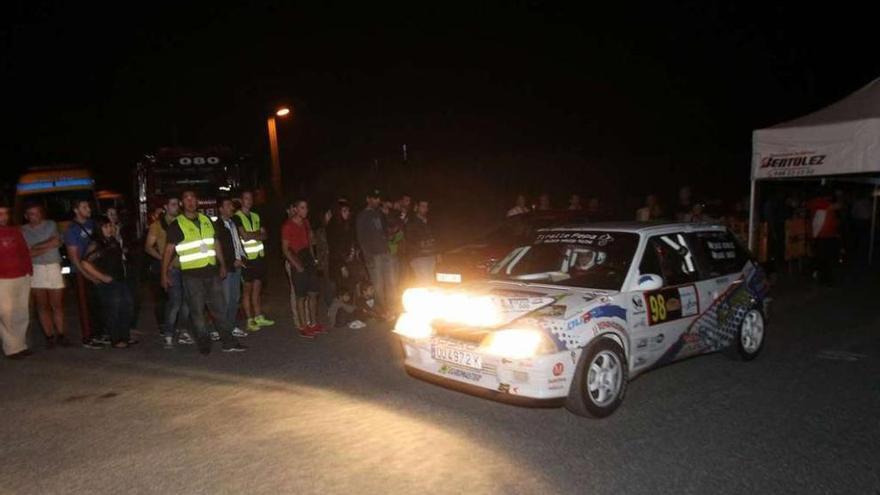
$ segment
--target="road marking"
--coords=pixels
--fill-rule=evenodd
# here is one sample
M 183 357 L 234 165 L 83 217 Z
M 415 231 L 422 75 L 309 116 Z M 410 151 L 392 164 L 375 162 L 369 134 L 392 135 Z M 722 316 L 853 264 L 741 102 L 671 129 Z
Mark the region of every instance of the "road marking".
M 817 356 L 821 359 L 845 361 L 853 362 L 867 357 L 867 355 L 845 351 L 828 349 L 819 352 Z

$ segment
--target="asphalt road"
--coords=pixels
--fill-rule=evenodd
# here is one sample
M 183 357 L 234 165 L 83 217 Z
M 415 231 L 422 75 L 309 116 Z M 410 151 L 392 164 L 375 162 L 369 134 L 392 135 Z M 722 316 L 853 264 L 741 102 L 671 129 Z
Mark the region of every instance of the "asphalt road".
M 270 287 L 270 313 L 281 323 L 247 338 L 248 353 L 198 355 L 192 347 L 166 351 L 153 339 L 148 306 L 144 308 L 144 343 L 129 350 L 58 349 L 42 351 L 23 361 L 0 360 L 0 493 L 247 493 L 251 494 L 366 493 L 695 493 L 880 493 L 880 317 L 877 282 L 836 289 L 812 289 L 800 281 L 791 281 L 778 288 L 767 345 L 758 360 L 746 364 L 713 354 L 655 370 L 633 381 L 623 406 L 607 420 L 582 419 L 560 409 L 527 409 L 479 399 L 410 378 L 400 369 L 401 355 L 389 330 L 374 325 L 362 330 L 339 329 L 311 343 L 295 337 L 285 316 L 285 287 L 277 282 Z

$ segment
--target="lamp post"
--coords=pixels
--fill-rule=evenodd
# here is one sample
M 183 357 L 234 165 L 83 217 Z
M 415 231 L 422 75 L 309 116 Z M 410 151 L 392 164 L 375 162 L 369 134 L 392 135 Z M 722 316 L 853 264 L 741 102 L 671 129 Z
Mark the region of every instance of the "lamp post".
M 271 180 L 273 189 L 277 198 L 282 198 L 282 184 L 279 151 L 277 136 L 276 117 L 285 117 L 291 113 L 290 108 L 283 107 L 276 110 L 275 114 L 269 116 L 267 120 L 268 134 L 270 147 L 271 169 Z

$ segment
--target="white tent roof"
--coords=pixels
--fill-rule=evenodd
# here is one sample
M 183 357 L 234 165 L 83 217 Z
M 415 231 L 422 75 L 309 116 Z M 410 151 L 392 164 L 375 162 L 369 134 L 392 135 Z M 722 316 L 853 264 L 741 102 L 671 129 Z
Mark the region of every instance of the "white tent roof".
M 880 173 L 880 77 L 849 96 L 820 110 L 793 120 L 753 132 L 752 178 L 759 179 L 822 176 L 861 173 Z

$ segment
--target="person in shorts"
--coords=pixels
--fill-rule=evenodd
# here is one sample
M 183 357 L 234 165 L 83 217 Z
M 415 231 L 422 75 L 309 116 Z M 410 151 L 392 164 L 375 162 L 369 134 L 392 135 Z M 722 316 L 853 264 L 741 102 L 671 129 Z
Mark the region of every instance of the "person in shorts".
M 233 220 L 237 226 L 247 259 L 241 270 L 244 290 L 243 291 L 242 304 L 247 320 L 247 330 L 252 332 L 259 331 L 262 327 L 274 325 L 274 321 L 267 318 L 262 311 L 261 297 L 262 287 L 266 277 L 265 251 L 263 243 L 268 237 L 266 229 L 261 223 L 260 215 L 252 211 L 253 201 L 253 192 L 245 190 L 241 194 L 241 209 L 233 215 Z
M 65 285 L 62 273 L 60 249 L 62 245 L 60 233 L 54 221 L 46 219 L 42 205 L 34 203 L 25 206 L 25 216 L 27 223 L 22 226 L 21 230 L 31 254 L 33 266 L 33 275 L 31 281 L 31 293 L 36 306 L 38 317 L 46 339 L 46 347 L 52 349 L 56 344 L 65 347 L 69 345 L 65 335 L 64 322 L 63 296 Z
M 323 326 L 317 322 L 318 308 L 318 296 L 320 292 L 320 287 L 317 275 L 317 261 L 312 248 L 311 230 L 308 218 L 308 203 L 304 200 L 297 200 L 288 204 L 287 211 L 288 218 L 282 229 L 282 251 L 285 257 L 285 268 L 288 275 L 294 303 L 293 307 L 295 323 L 301 335 L 306 338 L 313 338 L 316 334 L 324 332 Z

